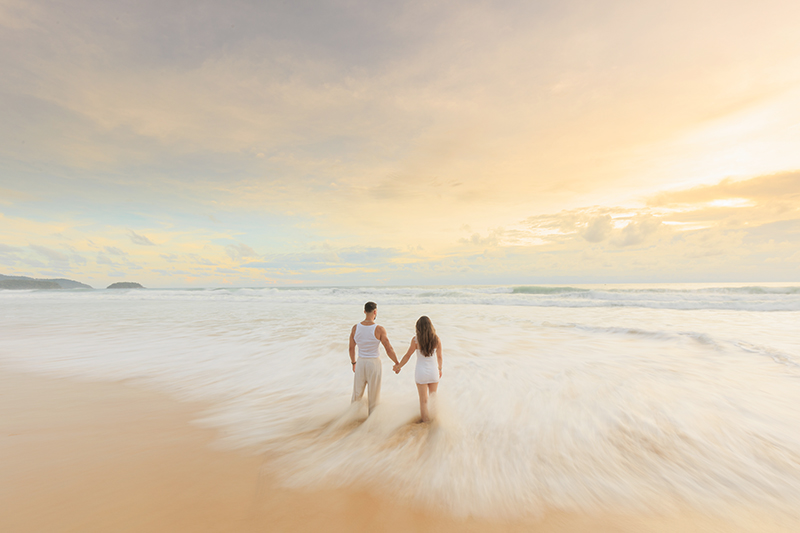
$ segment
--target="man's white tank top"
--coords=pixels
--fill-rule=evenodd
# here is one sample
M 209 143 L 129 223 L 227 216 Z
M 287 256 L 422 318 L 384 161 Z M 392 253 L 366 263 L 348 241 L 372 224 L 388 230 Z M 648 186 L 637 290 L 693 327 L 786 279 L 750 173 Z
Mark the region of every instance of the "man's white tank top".
M 366 326 L 359 323 L 356 326 L 356 330 L 354 336 L 355 341 L 358 347 L 358 356 L 362 358 L 377 358 L 379 355 L 380 340 L 375 338 L 375 329 L 377 324 Z

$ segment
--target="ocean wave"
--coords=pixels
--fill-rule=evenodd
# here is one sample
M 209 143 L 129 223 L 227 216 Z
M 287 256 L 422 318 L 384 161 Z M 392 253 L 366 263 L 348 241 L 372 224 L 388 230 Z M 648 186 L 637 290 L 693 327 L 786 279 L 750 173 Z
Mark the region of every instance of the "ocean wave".
M 569 293 L 576 293 L 589 292 L 591 289 L 568 287 L 570 286 L 559 287 L 537 286 L 519 286 L 513 288 L 511 292 L 514 294 L 537 294 L 545 295 Z
M 791 295 L 800 294 L 800 287 L 794 286 L 777 286 L 773 287 L 763 286 L 743 286 L 741 287 L 714 287 L 692 288 L 667 288 L 663 287 L 643 288 L 609 288 L 606 292 L 635 293 L 687 293 L 710 294 L 784 294 Z
M 649 330 L 632 327 L 614 327 L 592 326 L 584 324 L 571 323 L 557 324 L 545 321 L 541 325 L 545 327 L 564 328 L 569 328 L 592 334 L 604 334 L 630 336 L 661 340 L 663 341 L 672 342 L 682 338 L 687 338 L 704 345 L 713 346 L 717 346 L 718 342 L 706 333 L 687 331 L 667 331 Z
M 723 514 L 746 503 L 762 503 L 791 514 L 800 508 L 800 388 L 795 315 L 718 311 L 678 312 L 663 309 L 497 305 L 502 299 L 555 300 L 564 295 L 513 294 L 510 288 L 389 288 L 380 293 L 381 320 L 399 352 L 408 345 L 418 315 L 430 315 L 444 344 L 444 375 L 440 388 L 437 421 L 431 425 L 417 424 L 418 408 L 412 370 L 394 376 L 385 357 L 381 407 L 368 419 L 363 404 L 349 404 L 352 374 L 347 353 L 347 336 L 367 296 L 384 289 L 236 289 L 220 291 L 161 291 L 26 294 L 3 299 L 4 320 L 0 325 L 0 362 L 5 366 L 92 379 L 136 379 L 185 399 L 199 400 L 214 406 L 201 422 L 218 430 L 229 447 L 251 446 L 269 453 L 271 472 L 286 485 L 313 489 L 341 485 L 370 487 L 396 499 L 407 497 L 456 515 L 513 517 L 553 509 L 592 511 L 600 508 L 666 510 L 685 505 Z M 480 296 L 494 305 L 471 305 Z
M 152 300 L 193 301 L 222 300 L 242 302 L 255 301 L 267 301 L 272 304 L 360 305 L 369 300 L 377 301 L 379 305 L 401 306 L 426 304 L 554 307 L 562 308 L 605 307 L 612 308 L 629 307 L 682 310 L 721 310 L 767 312 L 800 311 L 800 286 L 780 286 L 688 287 L 680 285 L 675 287 L 650 286 L 640 287 L 613 286 L 591 287 L 552 286 L 453 286 L 431 287 L 291 287 L 123 290 L 69 291 L 0 291 L 0 299 L 64 299 L 78 301 L 83 299 L 148 301 Z
M 755 353 L 769 357 L 777 363 L 795 368 L 800 368 L 800 363 L 796 360 L 799 358 L 772 347 L 754 344 L 744 341 L 734 341 L 733 344 L 742 350 L 749 353 Z
M 590 335 L 600 334 L 636 337 L 654 340 L 662 342 L 673 347 L 684 339 L 703 345 L 718 351 L 724 351 L 729 347 L 734 347 L 749 354 L 756 354 L 770 358 L 777 363 L 795 368 L 800 368 L 799 357 L 769 346 L 759 345 L 737 339 L 722 339 L 716 338 L 707 333 L 692 331 L 681 331 L 649 330 L 632 327 L 607 327 L 573 323 L 554 323 L 544 320 L 542 327 L 571 329 L 583 332 Z

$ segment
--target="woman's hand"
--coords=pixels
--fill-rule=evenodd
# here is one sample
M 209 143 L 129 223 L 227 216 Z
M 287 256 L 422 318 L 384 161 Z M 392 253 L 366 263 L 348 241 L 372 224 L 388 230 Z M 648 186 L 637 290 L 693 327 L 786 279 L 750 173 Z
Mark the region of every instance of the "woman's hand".
M 396 374 L 400 374 L 399 373 L 402 368 L 402 366 L 398 363 L 393 366 L 393 370 Z
M 443 377 L 442 376 L 442 370 L 443 369 L 439 368 L 439 378 Z

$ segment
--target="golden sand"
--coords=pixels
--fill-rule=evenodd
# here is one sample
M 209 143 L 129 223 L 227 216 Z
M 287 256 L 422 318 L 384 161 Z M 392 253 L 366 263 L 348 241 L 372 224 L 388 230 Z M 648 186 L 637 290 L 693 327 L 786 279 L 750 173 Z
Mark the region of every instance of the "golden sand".
M 203 406 L 178 402 L 166 396 L 128 383 L 87 383 L 0 371 L 0 533 L 113 532 L 363 532 L 675 532 L 799 531 L 800 525 L 766 515 L 735 523 L 694 513 L 668 517 L 611 513 L 594 516 L 552 512 L 542 520 L 510 523 L 461 520 L 395 502 L 388 497 L 355 490 L 295 491 L 280 487 L 270 478 L 264 456 L 214 449 L 215 432 L 191 425 Z

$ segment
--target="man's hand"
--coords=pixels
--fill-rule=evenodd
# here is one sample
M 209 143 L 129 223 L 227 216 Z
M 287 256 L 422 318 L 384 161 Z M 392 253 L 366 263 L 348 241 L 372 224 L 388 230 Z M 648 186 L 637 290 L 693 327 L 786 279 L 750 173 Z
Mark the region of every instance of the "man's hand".
M 396 363 L 393 367 L 393 372 L 394 370 L 395 374 L 399 374 L 400 371 L 402 367 L 401 367 L 399 363 Z
M 351 366 L 353 373 L 355 373 L 355 369 L 356 367 L 355 363 L 351 362 Z

